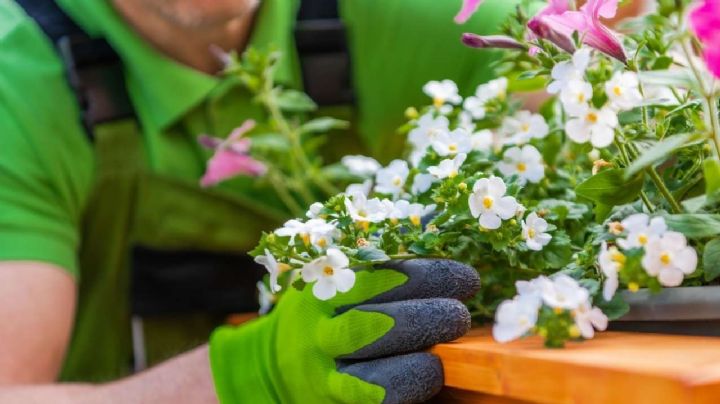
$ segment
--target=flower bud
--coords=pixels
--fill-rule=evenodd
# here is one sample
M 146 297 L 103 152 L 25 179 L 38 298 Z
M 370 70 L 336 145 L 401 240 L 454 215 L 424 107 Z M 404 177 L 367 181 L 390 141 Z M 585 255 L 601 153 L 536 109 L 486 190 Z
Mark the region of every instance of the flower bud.
M 523 49 L 526 47 L 511 37 L 500 35 L 494 35 L 482 36 L 470 33 L 466 33 L 462 35 L 462 41 L 466 46 L 474 48 L 490 48 L 513 49 Z
M 412 107 L 408 107 L 405 111 L 405 113 L 404 114 L 407 119 L 416 119 L 419 117 L 419 113 L 416 108 Z

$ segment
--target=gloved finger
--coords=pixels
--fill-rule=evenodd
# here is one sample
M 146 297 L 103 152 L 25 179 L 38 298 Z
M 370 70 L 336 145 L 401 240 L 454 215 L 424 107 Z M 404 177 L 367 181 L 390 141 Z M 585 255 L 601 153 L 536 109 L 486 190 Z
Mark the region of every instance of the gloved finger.
M 463 300 L 473 296 L 480 289 L 480 279 L 476 271 L 471 267 L 453 260 L 441 259 L 414 259 L 410 260 L 391 261 L 377 265 L 373 271 L 363 270 L 358 272 L 355 287 L 350 291 L 331 300 L 332 305 L 337 308 L 337 312 L 343 312 L 358 304 L 367 303 L 378 303 L 426 298 L 451 298 Z
M 451 341 L 465 334 L 470 329 L 470 315 L 466 307 L 456 299 L 437 298 L 433 299 L 419 299 L 377 304 L 361 305 L 336 317 L 324 320 L 318 328 L 318 344 L 328 356 L 344 359 L 362 359 L 375 358 L 426 349 L 438 343 Z
M 442 365 L 439 359 L 434 355 L 422 352 L 402 355 L 361 362 L 339 364 L 338 373 L 334 373 L 330 379 L 331 387 L 331 393 L 337 401 L 351 403 L 361 402 L 367 403 L 399 404 L 424 402 L 429 399 L 440 391 L 444 382 L 444 377 Z M 384 394 L 380 397 L 377 393 L 378 389 L 367 389 L 368 384 L 379 386 Z M 366 392 L 364 397 L 356 397 L 356 390 L 368 392 L 373 392 L 370 398 Z

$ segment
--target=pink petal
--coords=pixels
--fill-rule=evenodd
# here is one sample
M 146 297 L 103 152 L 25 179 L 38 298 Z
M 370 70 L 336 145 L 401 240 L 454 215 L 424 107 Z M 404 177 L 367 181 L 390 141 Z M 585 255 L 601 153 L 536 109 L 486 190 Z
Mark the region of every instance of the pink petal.
M 214 150 L 222 144 L 223 140 L 223 139 L 218 138 L 207 135 L 200 135 L 197 140 L 200 145 L 208 149 L 213 150 Z
M 466 33 L 462 35 L 462 42 L 467 46 L 475 48 L 490 48 L 513 49 L 522 49 L 525 47 L 514 39 L 510 37 L 502 35 L 494 35 L 482 36 L 470 33 Z
M 249 156 L 244 154 L 239 154 L 229 150 L 218 150 L 213 157 L 209 160 L 205 174 L 201 180 L 201 185 L 204 187 L 210 186 L 232 177 L 240 175 L 257 176 L 263 175 L 266 171 L 265 165 Z
M 587 14 L 591 18 L 596 20 L 600 18 L 612 18 L 616 16 L 618 5 L 618 0 L 588 0 L 586 4 L 581 7 L 581 11 Z
M 454 19 L 456 23 L 460 24 L 464 23 L 477 11 L 478 7 L 482 4 L 484 0 L 463 0 L 462 8 L 461 9 Z
M 704 54 L 704 58 L 709 69 L 715 77 L 720 79 L 720 43 L 714 47 L 709 46 L 705 49 Z
M 239 127 L 234 129 L 228 137 L 228 141 L 232 142 L 240 139 L 244 135 L 255 127 L 255 121 L 251 119 L 244 121 Z

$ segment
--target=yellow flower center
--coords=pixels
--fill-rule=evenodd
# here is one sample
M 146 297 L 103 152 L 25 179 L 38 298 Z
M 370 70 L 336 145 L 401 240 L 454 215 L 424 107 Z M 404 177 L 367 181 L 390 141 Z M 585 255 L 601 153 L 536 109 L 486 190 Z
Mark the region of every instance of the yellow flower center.
M 671 255 L 667 252 L 663 252 L 660 256 L 660 260 L 662 264 L 667 265 L 668 265 L 671 263 L 672 259 Z
M 530 128 L 530 125 L 526 123 L 523 123 L 521 126 L 521 130 L 524 132 L 528 132 Z
M 589 112 L 586 116 L 586 120 L 591 123 L 596 123 L 598 120 L 598 116 L 597 114 L 593 112 Z
M 530 238 L 534 238 L 536 234 L 536 232 L 533 228 L 529 228 L 528 231 L 528 237 Z
M 448 146 L 448 150 L 452 153 L 456 153 L 458 149 L 458 148 L 456 144 L 451 144 Z
M 292 269 L 292 268 L 289 264 L 283 263 L 278 263 L 278 269 L 280 273 L 283 273 L 288 271 Z
M 410 221 L 413 225 L 418 226 L 421 224 L 421 219 L 419 215 L 410 215 L 409 220 L 410 218 Z
M 458 171 L 454 169 L 452 169 L 449 174 L 448 176 L 449 178 L 453 178 L 457 176 L 458 175 Z
M 625 264 L 626 260 L 626 256 L 615 249 L 613 250 L 611 254 L 611 260 L 622 266 L 623 265 Z
M 358 227 L 362 229 L 363 231 L 367 232 L 369 229 L 369 222 L 365 221 L 361 221 L 357 223 Z
M 527 167 L 525 163 L 519 162 L 521 163 L 517 163 L 516 167 L 519 172 L 525 172 L 527 169 Z
M 645 234 L 639 234 L 637 238 L 639 244 L 643 246 L 647 244 L 648 240 L 648 236 Z
M 310 243 L 310 235 L 307 233 L 304 233 L 300 234 L 302 240 L 305 245 L 311 244 Z
M 617 96 L 621 96 L 623 92 L 621 87 L 619 86 L 615 86 L 613 89 L 613 93 Z
M 433 100 L 433 104 L 436 108 L 440 108 L 444 103 L 445 101 L 444 99 L 439 97 L 435 97 Z
M 402 185 L 402 178 L 400 178 L 399 176 L 395 176 L 392 181 L 393 185 L 398 186 L 398 187 Z
M 586 99 L 584 94 L 583 93 L 579 93 L 577 97 L 578 102 L 581 103 L 585 102 Z
M 485 196 L 482 202 L 485 209 L 489 209 L 493 206 L 494 202 L 493 198 L 489 196 Z
M 334 274 L 334 270 L 333 268 L 329 266 L 325 266 L 323 269 L 323 274 L 326 276 L 331 276 Z
M 326 238 L 323 237 L 317 240 L 317 246 L 321 248 L 325 248 L 327 246 L 327 242 Z
M 639 289 L 640 288 L 638 283 L 634 282 L 630 282 L 628 285 L 628 290 L 633 293 L 637 292 Z

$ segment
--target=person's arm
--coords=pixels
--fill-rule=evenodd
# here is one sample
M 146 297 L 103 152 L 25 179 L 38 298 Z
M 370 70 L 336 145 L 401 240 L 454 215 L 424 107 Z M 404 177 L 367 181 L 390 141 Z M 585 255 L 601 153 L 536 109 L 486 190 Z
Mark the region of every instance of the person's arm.
M 111 383 L 100 385 L 70 384 L 53 384 L 60 369 L 71 332 L 76 301 L 76 287 L 73 278 L 60 268 L 53 265 L 37 262 L 0 262 L 0 346 L 2 350 L 0 357 L 0 402 L 5 403 L 122 403 L 217 403 L 215 395 L 206 345 L 175 358 L 145 372 Z

